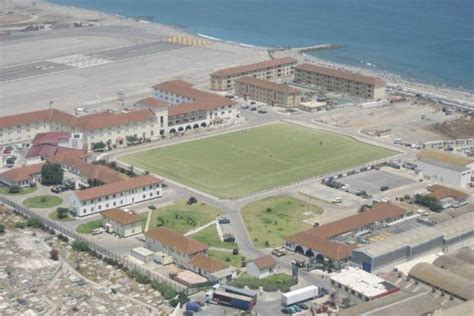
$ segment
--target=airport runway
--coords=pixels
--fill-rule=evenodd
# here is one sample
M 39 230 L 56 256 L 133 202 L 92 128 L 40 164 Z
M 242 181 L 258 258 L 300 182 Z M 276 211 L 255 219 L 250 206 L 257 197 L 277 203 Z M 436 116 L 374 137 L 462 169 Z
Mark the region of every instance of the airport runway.
M 162 41 L 156 41 L 140 44 L 104 50 L 91 53 L 68 55 L 41 61 L 19 65 L 7 66 L 0 69 L 0 82 L 5 82 L 27 78 L 30 78 L 67 70 L 87 68 L 101 65 L 150 55 L 182 48 L 188 46 L 179 44 Z

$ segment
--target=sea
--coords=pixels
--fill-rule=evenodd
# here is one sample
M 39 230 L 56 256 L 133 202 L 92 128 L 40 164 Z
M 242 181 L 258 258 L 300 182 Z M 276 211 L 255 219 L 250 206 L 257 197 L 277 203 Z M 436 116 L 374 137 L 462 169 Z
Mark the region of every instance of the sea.
M 190 32 L 222 40 L 257 46 L 274 47 L 286 46 L 302 47 L 320 44 L 339 44 L 340 48 L 311 53 L 316 57 L 336 63 L 365 68 L 378 72 L 393 74 L 401 78 L 430 84 L 474 90 L 474 0 L 51 0 L 52 3 L 74 6 L 129 17 L 150 17 L 154 22 L 175 26 Z

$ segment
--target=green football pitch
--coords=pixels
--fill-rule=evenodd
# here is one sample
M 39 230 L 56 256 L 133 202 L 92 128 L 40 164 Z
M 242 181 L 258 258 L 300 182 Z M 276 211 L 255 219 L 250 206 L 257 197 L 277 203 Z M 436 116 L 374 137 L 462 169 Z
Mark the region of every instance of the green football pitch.
M 348 168 L 393 155 L 397 152 L 360 142 L 352 138 L 329 132 L 307 128 L 285 123 L 276 123 L 269 125 L 198 140 L 146 151 L 120 157 L 121 160 L 154 173 L 221 198 L 235 198 L 270 188 Z

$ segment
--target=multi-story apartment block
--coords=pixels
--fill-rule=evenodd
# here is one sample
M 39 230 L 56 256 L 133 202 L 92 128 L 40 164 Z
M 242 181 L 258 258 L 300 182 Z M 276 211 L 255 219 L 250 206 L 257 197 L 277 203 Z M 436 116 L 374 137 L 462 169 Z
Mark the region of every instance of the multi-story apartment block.
M 294 68 L 297 63 L 296 59 L 289 57 L 284 57 L 262 62 L 240 66 L 229 68 L 219 70 L 211 74 L 211 81 L 210 85 L 212 90 L 222 90 L 220 91 L 231 90 L 234 88 L 235 81 L 240 78 L 246 76 L 266 80 L 274 80 L 288 78 L 294 75 Z
M 72 213 L 78 216 L 82 216 L 89 215 L 111 209 L 133 204 L 160 197 L 162 196 L 162 185 L 161 180 L 150 175 L 147 175 L 114 182 L 100 186 L 78 191 L 72 192 L 69 198 Z
M 235 81 L 235 93 L 240 96 L 263 102 L 272 105 L 277 105 L 285 107 L 297 107 L 301 100 L 300 94 L 299 90 L 289 87 L 288 85 L 276 83 L 251 77 L 243 77 Z
M 234 122 L 238 116 L 238 110 L 235 105 L 235 102 L 227 98 L 211 93 L 195 89 L 190 83 L 182 80 L 174 80 L 161 83 L 154 86 L 154 97 L 160 101 L 168 103 L 168 129 L 171 134 L 188 130 L 214 125 L 229 124 Z
M 302 64 L 295 67 L 295 82 L 318 86 L 326 90 L 338 92 L 349 95 L 365 99 L 381 99 L 385 97 L 385 82 L 381 79 L 339 69 L 328 68 L 310 64 Z

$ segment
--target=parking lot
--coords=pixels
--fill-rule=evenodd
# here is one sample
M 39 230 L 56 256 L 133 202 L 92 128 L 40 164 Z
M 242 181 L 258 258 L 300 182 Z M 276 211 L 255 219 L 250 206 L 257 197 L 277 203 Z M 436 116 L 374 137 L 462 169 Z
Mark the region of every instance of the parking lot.
M 385 186 L 389 189 L 393 189 L 410 184 L 414 183 L 415 180 L 399 175 L 389 172 L 381 170 L 368 170 L 370 171 L 363 172 L 346 177 L 338 180 L 345 184 L 349 185 L 348 191 L 356 193 L 358 191 L 365 190 L 367 194 L 372 195 L 381 192 L 381 187 Z

